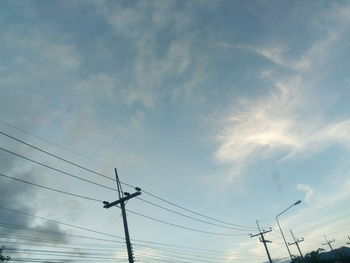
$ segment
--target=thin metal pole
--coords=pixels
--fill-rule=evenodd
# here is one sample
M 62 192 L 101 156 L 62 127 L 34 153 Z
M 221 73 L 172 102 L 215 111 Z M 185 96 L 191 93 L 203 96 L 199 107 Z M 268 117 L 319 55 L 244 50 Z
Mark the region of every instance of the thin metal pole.
M 278 220 L 278 216 L 289 209 L 290 207 L 289 208 L 283 211 L 283 212 L 276 216 L 276 220 L 281 233 L 286 247 L 289 255 L 292 261 L 293 259 L 287 243 L 284 235 Z

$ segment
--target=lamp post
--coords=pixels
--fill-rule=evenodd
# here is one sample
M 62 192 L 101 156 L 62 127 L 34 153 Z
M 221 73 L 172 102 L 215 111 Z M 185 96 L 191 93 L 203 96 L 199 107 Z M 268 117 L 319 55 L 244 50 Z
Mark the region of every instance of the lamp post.
M 293 204 L 286 209 L 284 210 L 276 216 L 276 220 L 281 233 L 285 244 L 288 251 L 289 257 L 290 255 L 291 260 L 293 260 L 292 256 L 287 243 L 284 235 L 278 220 L 278 217 L 288 210 L 294 206 L 295 206 L 301 203 L 301 200 L 299 200 Z

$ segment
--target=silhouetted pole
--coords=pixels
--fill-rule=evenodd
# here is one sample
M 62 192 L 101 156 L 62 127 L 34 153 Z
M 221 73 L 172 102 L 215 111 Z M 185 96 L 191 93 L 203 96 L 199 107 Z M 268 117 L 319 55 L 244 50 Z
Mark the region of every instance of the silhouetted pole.
M 284 235 L 278 220 L 278 217 L 288 210 L 294 206 L 295 206 L 301 203 L 301 200 L 298 200 L 298 201 L 294 203 L 294 204 L 290 206 L 286 209 L 284 210 L 276 216 L 276 220 L 282 236 L 286 247 L 289 255 L 292 261 L 293 259 L 287 243 Z
M 252 238 L 256 236 L 259 236 L 260 235 L 259 239 L 264 245 L 268 258 L 270 263 L 272 263 L 272 262 L 268 248 L 266 244 L 267 243 L 271 243 L 271 241 L 267 240 L 265 240 L 264 235 L 265 234 L 272 231 L 270 227 L 270 229 L 266 231 L 264 229 L 261 233 L 260 227 L 258 223 L 258 220 L 256 220 L 257 225 L 259 233 L 254 235 L 250 234 L 250 235 Z
M 349 241 L 350 240 L 350 236 L 348 236 Z M 350 242 L 348 242 L 346 243 L 350 245 Z
M 295 244 L 298 250 L 302 260 L 304 260 L 304 258 L 299 246 L 299 243 L 305 240 L 303 239 L 305 238 L 297 239 L 296 239 L 291 229 L 290 230 L 290 231 L 294 241 L 294 243 L 288 243 L 289 245 L 293 245 Z
M 125 207 L 125 201 L 126 201 L 141 194 L 141 189 L 137 187 L 135 188 L 136 192 L 132 194 L 130 194 L 126 192 L 125 193 L 122 191 L 122 187 L 118 176 L 117 169 L 115 169 L 116 180 L 117 184 L 119 199 L 111 203 L 110 203 L 106 201 L 103 202 L 104 206 L 103 207 L 108 209 L 109 208 L 113 206 L 117 206 L 119 204 L 122 211 L 123 223 L 124 227 L 125 237 L 127 248 L 129 263 L 134 263 L 134 260 L 132 248 L 130 240 L 129 232 L 128 227 L 126 214 Z
M 324 237 L 326 241 L 326 243 L 322 243 L 322 245 L 328 245 L 330 248 L 334 256 L 336 257 L 336 255 L 332 247 L 331 243 L 335 242 L 334 238 L 333 240 L 328 240 L 324 234 Z

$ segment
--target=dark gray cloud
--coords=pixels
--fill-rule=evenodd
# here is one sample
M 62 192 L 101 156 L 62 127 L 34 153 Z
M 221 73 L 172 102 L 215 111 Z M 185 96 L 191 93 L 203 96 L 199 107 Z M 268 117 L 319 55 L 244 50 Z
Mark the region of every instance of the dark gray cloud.
M 68 239 L 64 230 L 57 224 L 53 222 L 36 222 L 34 218 L 23 214 L 16 213 L 12 211 L 3 208 L 7 208 L 31 215 L 36 215 L 38 207 L 35 206 L 36 189 L 30 185 L 12 180 L 8 178 L 0 176 L 0 232 L 3 236 L 0 240 L 0 245 L 6 245 L 6 239 L 8 242 L 10 238 L 4 239 L 4 236 L 23 236 L 34 238 L 54 240 L 55 241 L 67 241 Z M 35 183 L 38 183 L 37 178 L 38 173 L 36 169 L 23 168 L 23 163 L 15 158 L 0 151 L 0 174 L 6 175 Z M 30 232 L 29 229 L 35 230 Z
M 13 180 L 4 177 L 0 177 L 0 206 L 21 211 L 25 213 L 29 213 L 33 212 L 29 204 L 31 198 L 30 197 L 34 195 L 33 189 L 22 183 L 13 181 Z M 6 210 L 0 209 L 0 222 L 4 224 L 10 224 L 23 226 L 28 227 L 31 223 L 32 218 L 17 215 Z M 7 154 L 1 151 L 0 156 L 0 173 L 3 174 L 12 176 L 13 171 L 16 167 L 17 163 L 15 159 Z M 3 224 L 0 228 L 2 234 L 6 235 L 10 235 L 18 230 L 14 228 L 6 228 Z M 28 175 L 20 175 L 16 177 L 22 178 L 26 177 L 26 179 L 30 178 L 33 180 L 32 176 Z
M 65 242 L 67 241 L 67 237 L 66 233 L 57 223 L 51 222 L 44 222 L 43 224 L 35 225 L 35 229 L 43 232 L 37 232 L 32 236 L 39 239 L 43 239 L 52 240 L 60 242 Z

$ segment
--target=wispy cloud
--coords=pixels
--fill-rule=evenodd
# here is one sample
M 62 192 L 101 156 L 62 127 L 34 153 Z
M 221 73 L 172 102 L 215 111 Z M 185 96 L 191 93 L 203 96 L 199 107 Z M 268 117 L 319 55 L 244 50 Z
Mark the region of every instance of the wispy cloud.
M 304 199 L 306 203 L 310 204 L 310 199 L 312 198 L 314 191 L 312 187 L 308 185 L 304 184 L 298 184 L 297 187 L 298 191 L 299 190 L 305 191 L 305 197 Z
M 197 30 L 194 25 L 194 14 L 195 6 L 189 3 L 179 7 L 177 1 L 137 1 L 135 5 L 131 6 L 125 6 L 120 3 L 114 3 L 112 6 L 104 3 L 96 3 L 99 11 L 105 19 L 112 27 L 114 32 L 120 39 L 124 39 L 133 44 L 129 47 L 133 50 L 133 56 L 130 57 L 129 70 L 130 78 L 122 89 L 122 96 L 127 105 L 132 105 L 140 103 L 147 108 L 154 107 L 157 102 L 165 95 L 172 95 L 177 98 L 187 98 L 192 95 L 193 91 L 201 82 L 203 78 L 203 67 L 199 66 L 201 60 L 194 55 L 195 44 L 197 40 L 196 35 Z M 198 2 L 199 6 L 206 3 Z M 174 92 L 168 91 L 173 88 Z
M 216 137 L 220 145 L 215 155 L 218 160 L 224 162 L 231 162 L 244 167 L 249 161 L 266 159 L 272 156 L 281 155 L 280 160 L 294 156 L 320 152 L 331 145 L 336 145 L 348 148 L 350 141 L 349 131 L 350 127 L 350 119 L 344 118 L 329 118 L 325 112 L 323 103 L 324 99 L 320 97 L 319 91 L 323 84 L 323 71 L 330 55 L 341 41 L 344 41 L 344 35 L 346 31 L 342 28 L 341 30 L 334 30 L 317 41 L 299 57 L 293 60 L 287 57 L 288 48 L 281 46 L 249 48 L 260 55 L 280 65 L 292 68 L 293 72 L 282 74 L 276 72 L 273 68 L 262 70 L 260 77 L 271 84 L 271 89 L 266 95 L 248 100 L 240 100 L 235 106 L 233 110 L 224 117 L 223 131 Z M 343 21 L 336 23 L 349 23 Z

